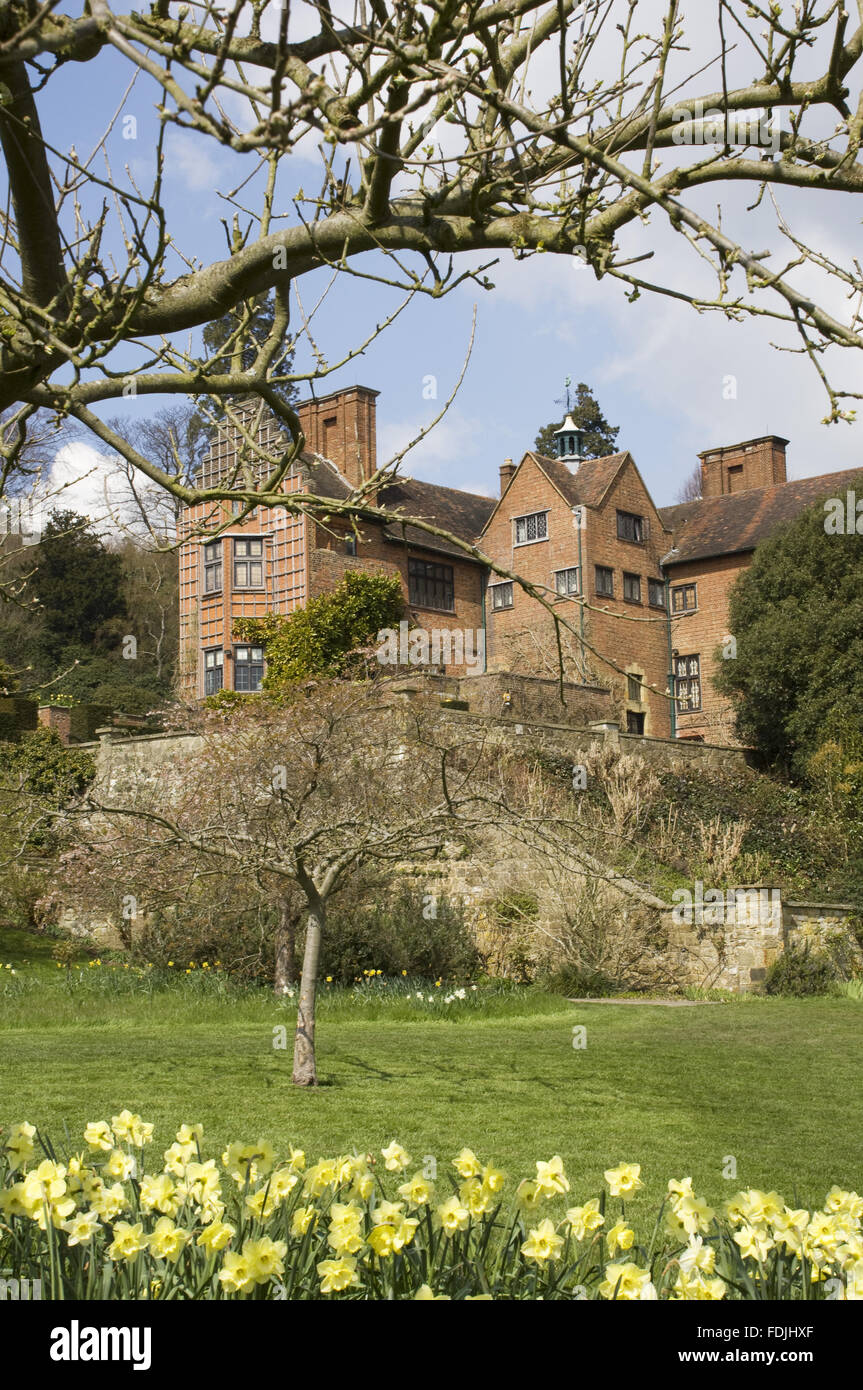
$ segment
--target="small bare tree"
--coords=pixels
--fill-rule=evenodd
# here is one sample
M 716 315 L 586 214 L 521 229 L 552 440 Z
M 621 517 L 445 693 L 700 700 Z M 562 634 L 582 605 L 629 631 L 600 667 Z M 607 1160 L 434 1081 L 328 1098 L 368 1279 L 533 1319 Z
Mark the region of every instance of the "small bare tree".
M 277 982 L 287 968 L 298 890 L 305 907 L 306 929 L 295 1042 L 293 1080 L 299 1086 L 316 1086 L 315 1013 L 321 944 L 326 931 L 328 903 L 337 889 L 363 866 L 427 858 L 440 853 L 447 840 L 507 809 L 489 785 L 482 786 L 483 744 L 433 714 L 405 710 L 378 698 L 375 688 L 328 683 L 301 690 L 277 707 L 261 699 L 225 715 L 205 715 L 194 748 L 162 775 L 117 774 L 88 800 L 83 830 L 90 849 L 86 869 L 90 890 L 96 878 L 112 886 L 116 901 L 155 864 L 172 878 L 176 896 L 206 873 L 249 875 L 270 886 L 281 927 L 276 939 Z M 146 911 L 146 890 L 138 910 Z

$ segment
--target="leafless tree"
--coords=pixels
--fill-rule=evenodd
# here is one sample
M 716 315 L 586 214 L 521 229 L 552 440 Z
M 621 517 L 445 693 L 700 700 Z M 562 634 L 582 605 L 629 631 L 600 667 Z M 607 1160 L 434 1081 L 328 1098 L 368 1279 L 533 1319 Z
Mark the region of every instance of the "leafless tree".
M 379 701 L 368 688 L 322 683 L 275 707 L 261 701 L 225 714 L 202 714 L 200 738 L 185 758 L 179 752 L 163 775 L 120 769 L 92 793 L 74 830 L 89 853 L 77 862 L 91 898 L 97 884 L 108 885 L 116 904 L 143 884 L 140 912 L 147 912 L 147 877 L 169 875 L 175 899 L 204 876 L 232 874 L 269 885 L 279 924 L 276 936 L 276 988 L 284 977 L 299 897 L 305 906 L 306 926 L 292 1080 L 300 1086 L 316 1085 L 315 1006 L 321 946 L 331 897 L 348 878 L 364 866 L 421 860 L 440 853 L 447 840 L 507 810 L 489 782 L 478 776 L 484 753 L 483 742 L 446 726 L 444 719 Z
M 123 441 L 94 409 L 131 391 L 228 402 L 239 394 L 258 396 L 287 426 L 289 445 L 255 461 L 254 479 L 233 487 L 276 505 L 333 511 L 331 499 L 285 498 L 279 487 L 303 440 L 296 414 L 275 393 L 286 341 L 304 344 L 312 365 L 291 377 L 299 385 L 320 381 L 363 351 L 369 340 L 341 345 L 331 360 L 316 339 L 317 304 L 306 302 L 301 283 L 316 270 L 359 276 L 415 296 L 439 298 L 468 278 L 485 288 L 490 255 L 559 254 L 625 286 L 631 297 L 653 291 L 732 318 L 769 317 L 789 326 L 825 383 L 832 419 L 859 393 L 830 386 L 823 361 L 826 347 L 860 348 L 860 269 L 804 244 L 776 201 L 776 229 L 784 260 L 745 245 L 746 214 L 707 215 L 701 191 L 728 195 L 741 184 L 766 204 L 790 187 L 822 198 L 863 188 L 859 95 L 863 9 L 833 0 L 801 0 L 792 10 L 743 0 L 718 0 L 712 15 L 688 0 L 495 0 L 419 5 L 403 0 L 288 5 L 281 0 L 183 5 L 157 0 L 143 12 L 117 13 L 106 0 L 87 0 L 80 16 L 60 14 L 59 0 L 11 0 L 0 15 L 0 137 L 9 180 L 2 249 L 0 409 L 14 404 L 22 426 L 41 408 L 74 418 L 184 503 L 208 491 Z M 204 265 L 176 243 L 164 180 L 167 135 L 180 130 L 186 139 L 225 146 L 248 161 L 243 179 L 225 194 L 228 255 Z M 39 110 L 72 64 L 90 106 L 106 53 L 126 69 L 138 103 L 159 96 L 152 182 L 113 168 L 109 135 L 128 115 L 125 96 L 91 153 L 77 153 L 74 109 L 65 104 L 62 133 Z M 693 267 L 712 269 L 715 293 L 687 286 L 685 256 L 669 279 L 643 276 L 666 226 L 678 234 Z M 273 288 L 277 307 L 272 334 L 243 371 L 243 306 Z M 237 308 L 236 339 L 209 362 L 182 336 Z M 293 161 L 318 149 L 321 187 L 314 193 L 298 188 Z M 825 305 L 836 282 L 848 292 L 841 319 Z M 349 500 L 363 514 L 374 493 L 371 485 Z M 402 310 L 397 304 L 370 333 L 373 339 Z

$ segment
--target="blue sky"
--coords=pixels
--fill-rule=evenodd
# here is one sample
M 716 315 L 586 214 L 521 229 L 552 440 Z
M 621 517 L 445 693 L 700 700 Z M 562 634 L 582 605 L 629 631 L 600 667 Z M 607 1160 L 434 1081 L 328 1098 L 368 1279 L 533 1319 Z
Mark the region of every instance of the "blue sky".
M 566 376 L 591 384 L 610 423 L 620 425 L 619 446 L 631 450 L 657 502 L 672 502 L 702 449 L 767 433 L 789 437 L 789 475 L 795 478 L 861 464 L 861 425 L 821 425 L 827 402 L 811 366 L 798 355 L 770 350 L 770 340 L 792 341 L 767 320 L 734 324 L 661 297 L 647 296 L 630 306 L 618 282 L 596 283 L 592 273 L 560 257 L 536 256 L 520 264 L 506 251 L 490 274 L 498 288 L 485 293 L 469 282 L 441 302 L 418 298 L 361 359 L 318 385 L 319 394 L 356 381 L 378 389 L 378 434 L 382 455 L 400 447 L 433 417 L 456 381 L 469 340 L 473 305 L 478 305 L 475 344 L 463 386 L 446 419 L 405 464 L 405 472 L 450 485 L 495 494 L 500 463 L 532 446 L 537 427 L 561 413 L 556 403 Z M 170 133 L 165 188 L 175 239 L 187 253 L 206 261 L 225 254 L 224 205 L 218 196 L 248 172 L 249 161 L 189 133 Z M 128 68 L 108 53 L 95 64 L 69 65 L 49 84 L 40 108 L 47 137 L 65 150 L 73 140 L 79 156 L 96 144 L 128 81 Z M 343 277 L 316 319 L 318 337 L 330 361 L 363 336 L 396 303 L 396 295 L 378 285 Z M 828 200 L 792 193 L 781 204 L 814 245 L 847 256 L 859 236 L 859 217 L 847 199 Z M 146 181 L 155 129 L 154 92 L 142 79 L 122 106 L 122 115 L 135 115 L 138 139 L 124 141 L 122 118 L 106 144 L 116 175 L 127 162 L 136 178 Z M 656 222 L 650 232 L 658 253 L 650 272 L 676 285 L 706 285 L 691 254 L 669 230 Z M 754 194 L 736 192 L 723 200 L 725 217 L 751 249 L 779 243 L 767 211 L 746 212 Z M 317 159 L 296 155 L 291 162 L 290 184 L 311 190 L 320 177 Z M 162 402 L 152 399 L 110 404 L 103 414 L 147 414 Z M 860 383 L 860 362 L 834 352 L 839 378 Z M 438 401 L 423 398 L 428 376 L 437 378 Z M 317 295 L 311 279 L 301 287 L 307 306 Z M 701 206 L 714 214 L 716 191 Z M 82 81 L 88 84 L 90 100 L 81 101 Z

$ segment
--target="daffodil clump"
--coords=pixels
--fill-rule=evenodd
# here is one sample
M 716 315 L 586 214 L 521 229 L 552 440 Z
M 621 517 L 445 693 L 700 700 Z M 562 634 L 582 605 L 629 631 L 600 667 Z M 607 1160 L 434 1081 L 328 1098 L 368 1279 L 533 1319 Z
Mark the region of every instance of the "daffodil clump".
M 154 1126 L 126 1109 L 111 1118 L 87 1124 L 81 1150 L 60 1158 L 30 1123 L 17 1124 L 0 1137 L 0 1268 L 13 1268 L 19 1277 L 41 1278 L 46 1295 L 60 1299 L 410 1299 L 414 1300 L 563 1299 L 578 1300 L 863 1299 L 863 1197 L 833 1186 L 821 1210 L 792 1209 L 776 1192 L 743 1191 L 716 1211 L 694 1192 L 691 1178 L 671 1179 L 648 1246 L 639 1245 L 626 1211 L 643 1187 L 640 1165 L 623 1163 L 606 1171 L 602 1193 L 577 1201 L 559 1156 L 537 1161 L 535 1174 L 511 1185 L 500 1170 L 464 1147 L 443 1175 L 432 1179 L 395 1140 L 377 1154 L 344 1154 L 310 1163 L 300 1148 L 278 1158 L 265 1140 L 229 1143 L 219 1159 L 202 1155 L 203 1126 L 185 1123 L 154 1164 Z

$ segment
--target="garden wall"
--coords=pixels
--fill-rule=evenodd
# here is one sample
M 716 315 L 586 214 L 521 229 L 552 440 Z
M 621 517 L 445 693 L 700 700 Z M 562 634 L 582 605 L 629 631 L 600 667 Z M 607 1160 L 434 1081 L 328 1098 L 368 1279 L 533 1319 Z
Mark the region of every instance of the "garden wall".
M 690 922 L 678 921 L 672 904 L 663 902 L 635 883 L 621 880 L 607 889 L 622 910 L 634 906 L 651 921 L 650 953 L 658 969 L 674 986 L 720 987 L 741 993 L 760 989 L 768 969 L 789 943 L 811 942 L 822 949 L 838 949 L 863 968 L 863 953 L 855 931 L 861 909 L 851 904 L 805 903 L 784 900 L 778 887 L 748 884 L 729 890 L 716 923 L 707 907 Z M 609 741 L 661 767 L 745 770 L 746 750 L 704 744 L 622 735 L 615 724 L 602 724 L 586 729 L 477 714 L 471 711 L 445 710 L 445 719 L 487 729 L 490 739 L 503 743 L 518 740 L 528 752 L 541 751 L 576 763 L 593 740 Z M 442 865 L 402 865 L 402 875 L 422 883 L 419 891 L 437 891 L 463 903 L 481 949 L 494 961 L 505 960 L 507 944 L 495 922 L 494 904 L 516 887 L 529 888 L 537 873 L 524 848 L 517 852 L 503 839 L 482 858 L 464 858 L 456 845 Z M 117 776 L 161 777 L 200 745 L 200 735 L 181 733 L 122 737 L 113 729 L 104 729 L 93 749 L 97 763 L 97 785 L 109 795 Z M 67 914 L 63 925 L 87 930 L 92 924 L 106 943 L 109 923 L 75 923 Z M 541 903 L 534 930 L 542 934 L 545 920 Z

